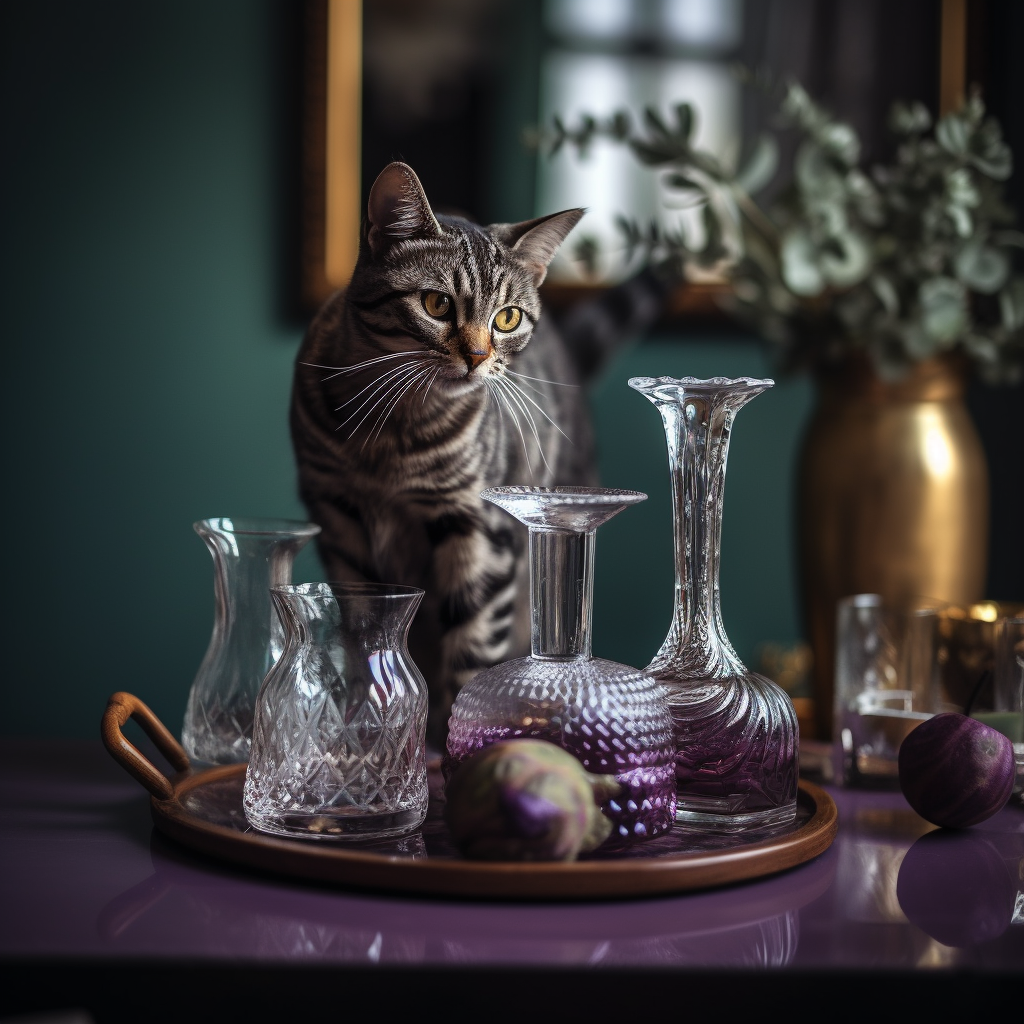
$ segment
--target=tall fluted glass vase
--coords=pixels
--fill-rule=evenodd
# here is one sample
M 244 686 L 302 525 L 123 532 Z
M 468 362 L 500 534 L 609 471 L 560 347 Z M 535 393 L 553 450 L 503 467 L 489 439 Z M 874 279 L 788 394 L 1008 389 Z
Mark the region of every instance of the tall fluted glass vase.
M 198 521 L 192 525 L 207 546 L 214 560 L 215 615 L 210 643 L 191 687 L 182 732 L 182 743 L 192 761 L 221 764 L 243 762 L 249 759 L 256 697 L 263 680 L 284 649 L 284 631 L 271 603 L 270 587 L 290 584 L 294 557 L 321 528 L 313 523 L 280 519 L 222 517 Z
M 677 821 L 685 825 L 722 832 L 735 832 L 787 823 L 795 818 L 798 775 L 798 728 L 791 700 L 775 683 L 747 669 L 730 644 L 722 622 L 719 589 L 719 565 L 725 476 L 729 444 L 736 414 L 748 402 L 774 384 L 770 379 L 630 378 L 629 385 L 649 399 L 662 415 L 667 437 L 674 518 L 675 598 L 671 629 L 647 671 L 667 686 L 676 739 Z

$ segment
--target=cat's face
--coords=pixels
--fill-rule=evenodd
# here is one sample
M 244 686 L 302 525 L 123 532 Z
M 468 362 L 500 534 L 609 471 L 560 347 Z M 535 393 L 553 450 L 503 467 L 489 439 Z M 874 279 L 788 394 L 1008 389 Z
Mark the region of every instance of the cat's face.
M 529 341 L 541 311 L 537 289 L 558 246 L 582 215 L 583 210 L 572 210 L 520 224 L 481 227 L 455 217 L 434 217 L 415 173 L 406 164 L 390 164 L 377 179 L 370 196 L 368 233 L 347 299 L 357 320 L 384 354 L 419 349 L 431 354 L 435 384 L 458 390 L 482 386 L 486 377 L 498 374 Z

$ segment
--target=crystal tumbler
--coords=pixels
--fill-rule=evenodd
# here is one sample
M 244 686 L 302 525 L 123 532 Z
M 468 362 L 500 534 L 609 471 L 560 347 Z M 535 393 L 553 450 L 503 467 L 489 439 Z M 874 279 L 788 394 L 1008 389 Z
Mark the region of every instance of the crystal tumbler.
M 392 837 L 414 831 L 424 821 L 428 798 L 425 747 L 427 692 L 423 677 L 409 656 L 406 644 L 409 625 L 424 593 L 417 588 L 371 583 L 315 583 L 273 588 L 272 598 L 286 630 L 286 648 L 263 684 L 257 699 L 252 752 L 244 784 L 243 805 L 248 822 L 262 831 L 288 836 L 327 840 Z
M 630 505 L 646 499 L 640 492 L 582 487 L 501 487 L 484 490 L 481 496 L 506 510 L 529 527 L 532 654 L 483 670 L 460 692 L 453 707 L 443 768 L 449 778 L 465 758 L 495 742 L 524 736 L 552 741 L 578 758 L 590 773 L 614 774 L 624 786 L 624 793 L 601 808 L 615 826 L 609 843 L 649 839 L 670 829 L 675 811 L 674 747 L 671 721 L 663 689 L 647 674 L 625 665 L 591 657 L 594 547 L 597 527 Z
M 837 606 L 833 736 L 833 767 L 835 780 L 842 785 L 865 788 L 898 788 L 898 750 L 906 735 L 937 711 L 940 615 L 937 607 L 923 606 L 903 610 L 886 606 L 878 594 L 857 594 L 840 600 Z

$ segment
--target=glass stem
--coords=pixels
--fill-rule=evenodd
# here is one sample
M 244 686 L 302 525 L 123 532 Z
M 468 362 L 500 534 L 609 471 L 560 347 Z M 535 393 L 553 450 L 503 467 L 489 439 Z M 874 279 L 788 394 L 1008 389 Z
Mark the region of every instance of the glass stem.
M 746 670 L 727 637 L 721 618 L 719 582 L 719 560 L 726 465 L 734 410 L 699 398 L 689 401 L 658 404 L 665 424 L 671 469 L 675 571 L 675 598 L 671 630 L 654 663 L 670 660 L 677 672 L 695 679 L 718 678 L 740 674 Z
M 543 529 L 531 527 L 529 531 L 532 624 L 532 653 L 535 658 L 551 660 L 584 660 L 591 658 L 591 636 L 593 601 L 594 556 L 596 531 L 583 532 Z

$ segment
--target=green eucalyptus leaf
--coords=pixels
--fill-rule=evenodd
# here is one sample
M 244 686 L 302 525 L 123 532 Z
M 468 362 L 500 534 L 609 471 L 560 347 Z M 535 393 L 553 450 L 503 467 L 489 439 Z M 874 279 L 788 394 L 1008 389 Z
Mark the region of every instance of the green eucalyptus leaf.
M 918 290 L 918 297 L 921 308 L 921 324 L 926 334 L 941 344 L 947 345 L 955 341 L 963 332 L 967 325 L 967 315 L 966 294 L 962 285 L 956 280 L 946 277 L 936 277 L 922 283 Z
M 776 171 L 778 165 L 779 147 L 774 137 L 762 134 L 746 163 L 736 176 L 736 185 L 749 195 L 758 192 L 770 182 Z
M 680 190 L 696 190 L 702 192 L 704 191 L 702 184 L 682 171 L 672 171 L 665 174 L 663 178 L 664 184 L 670 188 Z
M 887 313 L 895 315 L 899 312 L 899 299 L 897 291 L 891 280 L 883 274 L 876 272 L 869 277 L 868 283 L 872 291 Z
M 969 157 L 970 163 L 987 176 L 995 180 L 1004 181 L 1010 178 L 1013 166 L 1011 150 L 1006 145 L 1000 145 L 997 149 L 983 153 L 972 153 Z
M 972 233 L 974 226 L 974 221 L 969 212 L 961 206 L 952 205 L 947 207 L 947 213 L 953 222 L 954 228 L 958 236 L 962 238 L 968 238 Z
M 683 155 L 675 144 L 667 141 L 660 141 L 655 143 L 638 140 L 630 140 L 629 144 L 634 153 L 642 163 L 653 166 L 672 162 Z
M 980 195 L 969 170 L 961 167 L 950 170 L 945 176 L 945 189 L 947 200 L 950 204 L 967 208 L 973 208 L 978 206 L 981 200 Z
M 648 128 L 654 136 L 662 138 L 667 138 L 672 134 L 655 108 L 651 107 L 646 107 L 644 113 L 644 118 Z
M 833 123 L 824 127 L 818 135 L 820 143 L 826 149 L 837 159 L 850 168 L 857 163 L 860 155 L 860 140 L 852 126 L 844 123 Z
M 953 266 L 957 279 L 969 288 L 985 294 L 993 294 L 1001 288 L 1009 275 L 1010 261 L 1003 252 L 985 244 L 983 238 L 970 239 L 954 256 Z
M 838 288 L 848 288 L 862 281 L 869 271 L 871 264 L 871 250 L 866 240 L 856 232 L 845 232 L 831 240 L 832 244 L 822 250 L 820 261 L 820 269 L 823 276 L 828 283 Z
M 695 114 L 694 109 L 690 103 L 679 103 L 674 109 L 676 117 L 677 125 L 676 135 L 684 141 L 689 142 L 695 126 Z
M 941 118 L 936 128 L 936 138 L 940 146 L 952 155 L 960 157 L 966 156 L 971 136 L 971 127 L 967 120 L 958 113 L 950 113 Z
M 613 116 L 609 124 L 609 130 L 612 137 L 618 140 L 625 140 L 629 135 L 631 128 L 631 120 L 627 111 L 617 111 Z
M 819 145 L 810 139 L 800 145 L 795 156 L 794 165 L 795 178 L 799 187 L 806 195 L 818 199 L 829 199 L 840 202 L 845 196 L 845 189 L 842 176 L 836 171 L 828 157 Z
M 574 257 L 582 266 L 587 276 L 593 276 L 597 273 L 600 244 L 597 239 L 592 236 L 584 236 L 577 241 L 574 247 Z
M 995 120 L 989 119 L 980 125 L 973 138 L 968 159 L 977 169 L 991 178 L 1002 181 L 1009 178 L 1013 168 L 1012 153 L 1003 140 L 1000 127 Z
M 893 105 L 889 118 L 889 126 L 891 130 L 899 134 L 920 134 L 929 130 L 932 122 L 930 113 L 922 103 L 916 101 L 910 104 L 898 102 Z
M 797 295 L 806 296 L 813 296 L 821 293 L 825 285 L 824 278 L 818 265 L 818 250 L 809 236 L 801 227 L 785 233 L 781 242 L 782 276 L 788 288 Z
M 1007 331 L 1014 332 L 1024 327 L 1024 277 L 1014 277 L 999 295 L 999 300 L 1002 324 Z

